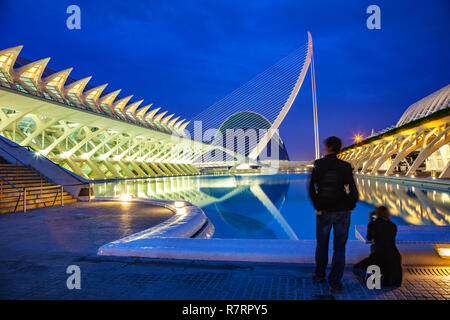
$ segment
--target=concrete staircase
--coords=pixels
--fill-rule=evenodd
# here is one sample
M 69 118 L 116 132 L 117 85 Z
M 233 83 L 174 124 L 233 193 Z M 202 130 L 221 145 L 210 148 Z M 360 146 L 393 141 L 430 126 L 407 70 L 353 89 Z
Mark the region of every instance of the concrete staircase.
M 18 164 L 1 163 L 0 160 L 0 213 L 17 212 L 24 211 L 24 195 L 26 195 L 26 210 L 43 207 L 61 205 L 61 200 L 64 204 L 78 201 L 75 197 L 63 190 L 61 198 L 61 186 L 54 184 L 33 170 L 24 165 Z

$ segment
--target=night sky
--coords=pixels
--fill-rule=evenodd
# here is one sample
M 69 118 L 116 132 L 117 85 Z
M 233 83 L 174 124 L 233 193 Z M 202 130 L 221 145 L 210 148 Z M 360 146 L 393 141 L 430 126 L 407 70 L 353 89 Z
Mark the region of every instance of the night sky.
M 321 140 L 330 135 L 340 136 L 346 145 L 350 144 L 352 136 L 359 132 L 367 136 L 373 128 L 377 131 L 395 124 L 409 105 L 448 84 L 450 71 L 450 1 L 378 1 L 301 1 L 297 0 L 283 1 L 221 1 L 217 0 L 151 1 L 50 1 L 0 0 L 0 49 L 24 44 L 21 56 L 33 60 L 51 56 L 49 67 L 57 71 L 74 66 L 71 76 L 77 79 L 92 75 L 91 85 L 109 84 L 107 91 L 122 89 L 121 97 L 134 93 L 133 101 L 144 99 L 144 104 L 153 103 L 186 118 L 191 118 L 306 42 L 306 31 L 313 33 L 320 136 Z M 310 77 L 309 72 L 296 100 L 279 131 L 293 160 L 311 160 L 314 152 Z M 66 7 L 76 3 L 81 9 L 81 30 L 69 30 L 66 26 Z M 366 29 L 366 7 L 376 3 L 381 9 L 381 30 Z

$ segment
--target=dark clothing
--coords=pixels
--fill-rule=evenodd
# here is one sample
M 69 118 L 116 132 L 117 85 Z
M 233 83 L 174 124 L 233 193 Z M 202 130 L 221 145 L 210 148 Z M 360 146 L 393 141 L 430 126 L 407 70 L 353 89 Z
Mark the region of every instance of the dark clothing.
M 370 241 L 374 241 L 374 243 L 371 247 L 371 254 L 366 258 L 361 261 L 354 266 L 355 269 L 360 269 L 366 271 L 368 266 L 373 265 L 378 265 L 380 268 L 382 276 L 381 281 L 382 286 L 401 286 L 402 278 L 402 273 L 401 256 L 395 244 L 395 239 L 397 232 L 397 227 L 392 221 L 380 218 L 377 218 L 376 220 L 369 222 L 367 229 L 367 239 Z
M 337 158 L 335 154 L 330 154 L 321 159 L 315 161 L 310 180 L 309 189 L 309 194 L 314 206 L 317 211 L 322 211 L 322 214 L 317 216 L 316 229 L 316 236 L 317 244 L 315 257 L 316 263 L 315 275 L 324 279 L 328 260 L 328 250 L 331 228 L 333 228 L 333 251 L 332 268 L 328 278 L 330 285 L 335 288 L 341 286 L 341 280 L 344 272 L 345 264 L 345 246 L 348 238 L 348 234 L 350 223 L 350 213 L 355 207 L 358 197 L 358 193 L 352 172 L 352 168 L 350 164 Z
M 324 211 L 322 214 L 317 216 L 316 227 L 316 234 L 317 244 L 315 256 L 316 264 L 315 274 L 320 278 L 324 278 L 328 261 L 328 253 L 329 239 L 332 226 L 333 228 L 333 249 L 332 268 L 328 278 L 329 282 L 332 287 L 337 287 L 341 284 L 341 280 L 344 272 L 345 264 L 345 246 L 347 241 L 350 222 L 350 215 L 348 211 L 338 212 L 328 212 Z
M 352 168 L 350 164 L 337 158 L 335 154 L 331 154 L 315 161 L 310 180 L 309 189 L 309 194 L 314 206 L 317 211 L 337 212 L 342 211 L 352 211 L 355 207 L 358 200 L 358 191 L 353 177 Z M 347 184 L 348 190 L 345 189 Z

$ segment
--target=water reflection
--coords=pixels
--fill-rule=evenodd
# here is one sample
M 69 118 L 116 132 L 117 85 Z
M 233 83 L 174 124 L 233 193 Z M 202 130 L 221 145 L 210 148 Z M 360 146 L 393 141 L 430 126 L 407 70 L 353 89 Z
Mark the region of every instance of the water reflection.
M 391 209 L 392 214 L 401 218 L 408 224 L 417 225 L 448 225 L 450 222 L 450 200 L 449 193 L 444 191 L 430 190 L 422 189 L 417 187 L 401 185 L 394 183 L 390 183 L 363 178 L 357 178 L 356 180 L 360 195 L 361 200 L 373 205 L 383 204 Z
M 176 177 L 106 183 L 95 185 L 95 193 L 96 197 L 108 196 L 119 197 L 125 193 L 135 197 L 166 200 L 184 200 L 204 209 L 215 226 L 219 225 L 219 232 L 225 223 L 228 228 L 227 234 L 233 233 L 238 237 L 272 238 L 299 239 L 279 211 L 285 201 L 290 182 L 286 177 L 273 178 L 251 177 L 240 176 L 240 177 L 229 176 L 225 177 L 204 178 L 198 177 Z M 221 221 L 217 221 L 219 216 Z
M 168 200 L 184 200 L 202 208 L 214 225 L 216 231 L 213 237 L 220 238 L 244 238 L 289 239 L 315 239 L 315 219 L 314 210 L 307 196 L 307 188 L 308 174 L 297 175 L 202 177 L 176 177 L 141 180 L 132 180 L 113 183 L 100 183 L 95 185 L 95 193 L 97 197 L 108 196 L 119 197 L 124 193 L 135 197 Z M 429 190 L 362 178 L 357 178 L 357 184 L 360 192 L 361 200 L 352 214 L 352 227 L 368 223 L 367 213 L 377 204 L 384 204 L 390 208 L 394 216 L 393 220 L 398 224 L 427 225 L 450 225 L 450 198 L 447 191 Z

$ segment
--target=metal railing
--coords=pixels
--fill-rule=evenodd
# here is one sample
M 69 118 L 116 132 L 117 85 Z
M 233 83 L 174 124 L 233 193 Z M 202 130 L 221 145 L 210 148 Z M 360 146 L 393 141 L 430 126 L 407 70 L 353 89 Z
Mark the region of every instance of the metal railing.
M 59 194 L 60 196 L 60 202 L 61 206 L 64 206 L 64 187 L 76 186 L 83 185 L 88 185 L 88 189 L 89 191 L 88 196 L 88 200 L 90 203 L 92 194 L 91 193 L 91 183 L 79 183 L 79 184 L 57 185 L 48 186 L 40 187 L 24 187 L 23 190 L 23 211 L 25 212 L 27 211 L 26 204 L 27 196 L 27 192 L 35 190 L 40 190 L 41 192 L 41 198 L 42 196 L 42 190 L 45 189 L 45 190 L 50 189 L 56 189 L 56 193 L 54 198 L 53 201 L 52 206 L 55 206 L 56 201 L 58 197 Z M 59 193 L 60 190 L 60 195 Z
M 61 206 L 64 206 L 64 187 L 76 186 L 81 185 L 88 185 L 89 195 L 89 202 L 91 199 L 92 194 L 91 191 L 91 183 L 87 182 L 75 184 L 59 185 L 54 184 L 54 182 L 35 169 L 30 165 L 25 164 L 23 161 L 0 146 L 0 150 L 10 156 L 16 160 L 16 164 L 20 164 L 22 165 L 36 174 L 40 177 L 40 187 L 18 187 L 16 186 L 5 178 L 0 175 L 0 201 L 3 201 L 5 194 L 3 189 L 4 184 L 6 183 L 12 186 L 19 193 L 17 201 L 13 212 L 17 212 L 17 209 L 22 198 L 23 204 L 23 211 L 26 212 L 27 210 L 27 193 L 34 190 L 40 190 L 40 196 L 42 200 L 43 190 L 52 189 L 57 189 L 56 194 L 53 200 L 52 206 L 54 206 L 56 202 L 58 195 L 60 195 L 61 199 Z M 29 146 L 22 146 L 18 145 L 16 146 L 9 144 L 10 148 L 21 148 L 30 150 Z M 47 162 L 61 168 L 62 167 L 55 163 L 44 157 L 43 157 Z M 44 182 L 53 185 L 44 186 Z M 62 192 L 59 194 L 59 190 Z
M 31 191 L 36 190 L 40 190 L 41 196 L 41 200 L 42 198 L 42 190 L 45 189 L 45 190 L 50 189 L 56 189 L 56 193 L 54 198 L 53 201 L 52 206 L 54 206 L 59 193 L 59 190 L 61 190 L 61 195 L 60 193 L 61 201 L 61 206 L 64 206 L 64 193 L 63 186 L 61 185 L 51 185 L 53 186 L 37 187 L 24 187 L 22 192 L 23 196 L 23 212 L 27 212 L 27 191 L 28 193 Z M 17 206 L 16 204 L 16 208 L 14 212 L 16 212 Z M 19 195 L 19 199 L 20 201 L 20 197 Z M 36 200 L 38 199 L 37 197 Z
M 4 191 L 4 186 L 6 182 L 6 185 L 9 185 L 15 189 L 16 189 L 19 194 L 15 207 L 14 212 L 16 212 L 20 198 L 20 193 L 24 191 L 21 190 L 16 186 L 5 178 L 1 176 L 0 177 L 0 202 L 3 202 L 3 199 L 8 198 L 15 198 L 13 197 L 8 197 L 8 194 L 5 194 Z
M 27 204 L 28 196 L 31 196 L 31 192 L 38 190 L 40 198 L 36 196 L 35 200 L 43 199 L 43 190 L 57 189 L 51 206 L 55 206 L 59 195 L 60 201 L 61 206 L 64 206 L 64 187 L 67 187 L 81 185 L 88 185 L 88 201 L 91 201 L 92 194 L 91 189 L 91 183 L 85 183 L 65 185 L 60 185 L 42 186 L 44 185 L 33 187 L 18 187 L 13 184 L 6 179 L 0 175 L 0 202 L 3 202 L 3 200 L 10 198 L 11 200 L 17 197 L 13 212 L 17 212 L 18 207 L 20 202 L 22 201 L 23 207 L 23 212 L 27 212 Z M 13 192 L 5 192 L 4 185 L 9 185 L 16 190 Z M 18 195 L 13 196 L 9 196 L 8 193 L 18 193 Z

